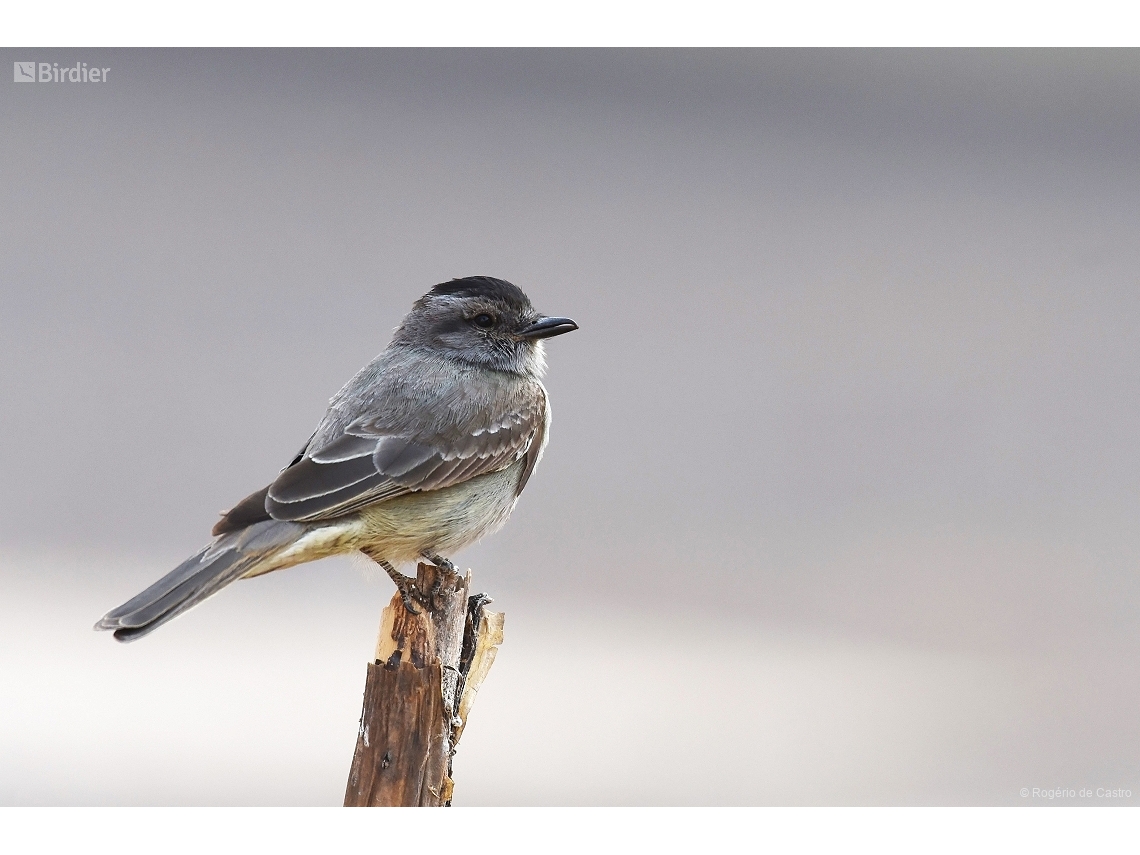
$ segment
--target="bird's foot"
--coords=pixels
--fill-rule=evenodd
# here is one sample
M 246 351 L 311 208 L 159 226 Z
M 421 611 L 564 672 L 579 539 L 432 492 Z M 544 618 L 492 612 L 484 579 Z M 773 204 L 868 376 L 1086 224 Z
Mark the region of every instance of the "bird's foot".
M 403 604 L 407 611 L 414 615 L 422 614 L 422 609 L 416 603 L 428 606 L 430 611 L 434 597 L 426 597 L 420 592 L 415 578 L 397 573 L 398 579 L 394 576 L 392 578 L 398 590 Z
M 449 560 L 439 555 L 425 552 L 421 556 L 437 567 L 448 571 L 455 574 L 459 574 L 459 571 L 455 564 Z
M 369 555 L 375 561 L 385 570 L 397 588 L 404 606 L 409 613 L 418 615 L 422 613 L 422 609 L 416 604 L 426 605 L 431 609 L 434 601 L 436 591 L 434 589 L 429 597 L 425 597 L 418 587 L 416 578 L 404 575 L 394 568 L 388 561 Z
M 441 575 L 437 573 L 435 577 L 430 590 L 426 596 L 426 604 L 431 611 L 436 611 L 438 604 L 437 598 L 443 587 L 443 579 Z

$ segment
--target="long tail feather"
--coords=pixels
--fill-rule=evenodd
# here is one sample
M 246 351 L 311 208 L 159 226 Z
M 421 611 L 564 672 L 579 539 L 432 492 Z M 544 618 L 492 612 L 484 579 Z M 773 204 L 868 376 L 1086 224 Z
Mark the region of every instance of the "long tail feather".
M 95 630 L 112 630 L 117 640 L 125 642 L 140 638 L 201 602 L 227 585 L 255 570 L 294 542 L 306 531 L 306 527 L 295 523 L 272 520 L 257 523 L 244 529 L 223 535 L 135 597 L 108 613 L 95 624 Z

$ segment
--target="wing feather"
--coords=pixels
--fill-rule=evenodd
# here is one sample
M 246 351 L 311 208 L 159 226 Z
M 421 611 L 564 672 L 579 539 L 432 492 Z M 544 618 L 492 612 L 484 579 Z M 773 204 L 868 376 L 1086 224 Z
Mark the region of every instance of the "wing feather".
M 345 515 L 372 503 L 415 492 L 442 489 L 484 474 L 500 471 L 524 457 L 527 461 L 519 487 L 520 492 L 534 466 L 544 441 L 547 411 L 544 390 L 540 391 L 522 406 L 465 430 L 440 431 L 437 435 L 408 437 L 380 431 L 367 420 L 354 421 L 337 439 L 308 454 L 286 470 L 269 486 L 265 499 L 265 508 L 274 519 L 307 522 L 323 520 Z

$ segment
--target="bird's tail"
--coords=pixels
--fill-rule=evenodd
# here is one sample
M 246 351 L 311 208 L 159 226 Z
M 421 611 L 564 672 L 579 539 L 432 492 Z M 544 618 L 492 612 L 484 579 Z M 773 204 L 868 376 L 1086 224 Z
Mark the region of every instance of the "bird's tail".
M 264 567 L 308 530 L 304 525 L 270 519 L 221 536 L 147 589 L 117 608 L 107 613 L 95 626 L 95 630 L 113 630 L 115 639 L 124 642 L 136 640 L 201 602 L 232 582 L 263 567 L 262 573 L 274 567 Z

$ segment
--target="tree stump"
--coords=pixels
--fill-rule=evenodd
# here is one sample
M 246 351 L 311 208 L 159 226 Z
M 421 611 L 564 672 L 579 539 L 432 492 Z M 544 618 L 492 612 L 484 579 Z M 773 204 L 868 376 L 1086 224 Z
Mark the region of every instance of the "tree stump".
M 452 760 L 478 688 L 491 666 L 502 638 L 503 615 L 483 608 L 491 599 L 484 594 L 469 595 L 470 576 L 422 563 L 417 570 L 417 586 L 421 592 L 436 592 L 429 607 L 414 615 L 405 608 L 398 591 L 384 609 L 374 662 L 368 665 L 362 714 L 344 801 L 344 806 L 449 806 L 452 798 Z

